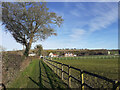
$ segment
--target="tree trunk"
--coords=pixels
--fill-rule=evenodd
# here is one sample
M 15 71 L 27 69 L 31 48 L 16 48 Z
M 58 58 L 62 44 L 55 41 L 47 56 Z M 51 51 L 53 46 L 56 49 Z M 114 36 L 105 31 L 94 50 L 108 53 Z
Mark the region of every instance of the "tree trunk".
M 28 57 L 31 46 L 33 39 L 32 37 L 29 42 L 26 46 L 26 48 L 24 54 L 27 58 Z
M 27 58 L 29 53 L 30 48 L 29 44 L 25 46 L 27 47 L 26 48 L 24 54 Z

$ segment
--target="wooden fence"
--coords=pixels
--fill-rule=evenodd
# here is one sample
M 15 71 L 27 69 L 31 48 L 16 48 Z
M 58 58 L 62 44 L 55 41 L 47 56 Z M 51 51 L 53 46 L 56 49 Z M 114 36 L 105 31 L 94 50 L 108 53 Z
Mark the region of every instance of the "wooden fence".
M 65 64 L 55 61 L 47 59 L 44 59 L 44 62 L 58 75 L 64 82 L 65 77 L 64 79 L 64 75 L 67 74 L 68 78 L 67 77 L 67 82 L 66 82 L 70 88 L 72 87 L 71 83 L 71 79 L 73 79 L 77 81 L 80 85 L 81 90 L 83 89 L 84 90 L 86 88 L 92 89 L 95 88 L 100 88 L 98 87 L 94 87 L 90 85 L 85 82 L 85 74 L 90 75 L 90 76 L 104 80 L 108 82 L 113 86 L 109 87 L 112 88 L 114 90 L 118 90 L 120 85 L 120 82 L 119 81 L 115 81 L 111 79 L 109 79 L 105 77 L 95 74 L 91 73 L 87 71 L 83 70 L 70 66 L 66 64 Z M 71 69 L 73 69 L 79 72 L 80 78 L 79 79 L 72 75 L 71 73 Z M 63 67 L 67 67 L 67 71 L 63 69 L 65 68 Z M 106 86 L 105 88 L 107 88 Z

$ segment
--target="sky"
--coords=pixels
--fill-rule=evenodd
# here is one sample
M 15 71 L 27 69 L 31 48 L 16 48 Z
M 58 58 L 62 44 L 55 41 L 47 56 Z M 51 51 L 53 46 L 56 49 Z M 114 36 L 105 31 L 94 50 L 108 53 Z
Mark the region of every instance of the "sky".
M 32 49 L 38 44 L 42 44 L 43 48 L 46 49 L 57 49 L 69 48 L 86 49 L 84 48 L 91 49 L 117 49 L 118 47 L 118 3 L 116 2 L 49 2 L 48 1 L 47 6 L 51 12 L 56 12 L 58 15 L 63 17 L 64 21 L 60 28 L 58 27 L 55 28 L 56 32 L 57 32 L 57 36 L 52 36 L 47 39 L 43 41 L 40 41 L 40 40 L 35 43 L 32 44 Z M 2 30 L 0 30 L 2 34 L 2 46 L 6 48 L 6 50 L 20 50 L 22 49 L 22 45 L 16 42 L 10 33 L 6 33 L 5 30 L 4 26 L 2 26 Z

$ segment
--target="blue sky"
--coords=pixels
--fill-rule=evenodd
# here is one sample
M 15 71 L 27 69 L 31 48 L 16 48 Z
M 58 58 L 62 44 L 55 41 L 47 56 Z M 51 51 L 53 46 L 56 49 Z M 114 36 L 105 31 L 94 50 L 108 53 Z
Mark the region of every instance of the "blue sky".
M 117 2 L 75 2 L 50 2 L 46 4 L 48 5 L 49 11 L 51 11 L 55 12 L 59 15 L 63 16 L 64 21 L 61 27 L 59 28 L 57 27 L 55 28 L 58 35 L 56 36 L 52 36 L 47 39 L 44 41 L 37 41 L 37 42 L 32 44 L 32 48 L 34 48 L 36 44 L 42 44 L 44 48 L 44 49 L 48 49 L 67 48 L 77 48 L 82 49 L 80 48 L 97 49 L 117 49 L 118 47 L 118 9 Z M 2 46 L 3 46 L 7 49 L 5 50 L 9 50 L 18 49 L 16 50 L 22 49 L 22 45 L 21 45 L 15 41 L 13 37 L 8 33 L 4 32 L 4 28 L 5 29 L 3 26 L 2 31 Z

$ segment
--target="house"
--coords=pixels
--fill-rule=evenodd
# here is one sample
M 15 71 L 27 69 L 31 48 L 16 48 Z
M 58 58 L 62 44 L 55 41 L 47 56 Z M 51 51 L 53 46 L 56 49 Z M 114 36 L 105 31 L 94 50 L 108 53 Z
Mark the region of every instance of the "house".
M 73 56 L 75 57 L 78 56 L 74 54 Z
M 75 57 L 78 56 L 72 53 L 65 53 L 64 56 L 67 57 Z
M 36 56 L 36 54 L 35 53 L 31 53 L 27 56 Z
M 49 57 L 53 57 L 53 53 L 51 53 L 50 52 Z
M 58 57 L 58 55 L 57 54 L 53 54 L 53 57 Z
M 68 57 L 73 57 L 73 54 L 71 53 L 65 53 L 65 55 L 63 56 Z
M 108 51 L 108 55 L 112 54 L 110 53 L 112 52 Z
M 58 57 L 58 55 L 56 54 L 51 53 L 50 52 L 49 57 Z

